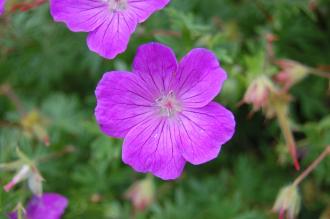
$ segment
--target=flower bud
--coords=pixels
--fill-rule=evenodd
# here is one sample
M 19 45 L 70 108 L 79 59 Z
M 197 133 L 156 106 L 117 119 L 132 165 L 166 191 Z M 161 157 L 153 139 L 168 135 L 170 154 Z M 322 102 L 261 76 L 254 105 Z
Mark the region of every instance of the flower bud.
M 30 165 L 24 164 L 9 183 L 4 186 L 4 191 L 8 192 L 17 184 L 27 179 L 28 183 L 28 185 L 32 193 L 38 196 L 42 195 L 42 183 L 43 179 L 36 167 Z
M 286 212 L 287 218 L 291 219 L 295 218 L 298 214 L 300 210 L 301 200 L 300 194 L 299 194 L 297 186 L 291 184 L 291 185 L 286 186 L 281 189 L 278 195 L 275 203 L 273 207 L 273 211 L 278 212 L 280 217 L 278 218 L 283 218 Z
M 13 178 L 9 183 L 4 186 L 4 190 L 7 192 L 11 190 L 16 184 L 28 178 L 30 171 L 30 166 L 26 165 L 23 165 Z
M 293 85 L 297 83 L 307 76 L 308 72 L 308 67 L 305 66 L 298 62 L 291 60 L 286 59 L 282 59 L 277 61 L 277 65 L 280 67 L 281 71 L 276 75 L 275 74 L 275 79 L 278 83 L 282 84 L 285 90 L 286 90 L 290 89 Z
M 318 6 L 318 0 L 309 0 L 308 5 L 309 10 L 313 12 L 317 10 Z
M 268 78 L 267 78 L 263 76 L 256 79 L 251 83 L 246 92 L 243 99 L 243 102 L 250 104 L 252 104 L 253 108 L 253 111 L 257 111 L 261 108 L 266 106 L 269 102 L 269 98 L 270 92 L 273 88 L 272 84 L 271 83 Z
M 34 110 L 23 116 L 21 120 L 21 124 L 25 133 L 30 137 L 34 137 L 45 144 L 47 147 L 50 143 L 49 142 L 49 138 L 45 125 L 46 125 L 46 121 L 45 120 L 38 112 Z
M 33 194 L 38 195 L 36 196 L 41 196 L 42 194 L 42 183 L 43 179 L 39 172 L 36 168 L 31 168 L 31 171 L 28 180 L 28 185 Z
M 155 194 L 154 183 L 152 178 L 148 177 L 147 178 L 136 182 L 131 186 L 125 194 L 125 197 L 131 201 L 133 205 L 135 211 L 143 211 L 147 208 L 153 203 Z

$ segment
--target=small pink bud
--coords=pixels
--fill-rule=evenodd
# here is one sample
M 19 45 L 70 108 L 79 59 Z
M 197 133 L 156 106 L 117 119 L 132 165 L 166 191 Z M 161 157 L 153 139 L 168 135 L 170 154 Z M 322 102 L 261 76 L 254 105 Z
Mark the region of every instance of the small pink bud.
M 282 60 L 278 60 L 276 64 L 280 67 L 281 71 L 273 78 L 280 84 L 283 85 L 284 89 L 286 90 L 290 89 L 293 85 L 299 82 L 304 78 L 307 76 L 309 69 L 305 66 L 298 62 L 292 60 L 286 59 L 280 59 Z
M 47 134 L 45 137 L 44 135 L 43 141 L 46 146 L 49 146 L 50 144 L 49 136 Z
M 250 104 L 252 104 L 253 108 L 253 111 L 257 111 L 261 108 L 266 106 L 268 104 L 270 92 L 272 88 L 272 85 L 268 78 L 264 77 L 259 77 L 252 82 L 248 88 L 244 96 L 243 101 L 244 102 Z
M 103 199 L 102 195 L 97 193 L 93 194 L 92 195 L 90 198 L 90 201 L 93 203 L 98 203 L 102 201 Z
M 276 201 L 273 207 L 273 211 L 279 213 L 279 219 L 284 219 L 284 215 L 286 214 L 287 218 L 292 219 L 294 219 L 298 214 L 300 210 L 301 200 L 301 198 L 299 194 L 297 186 L 293 185 L 289 185 L 282 188 L 279 193 L 277 197 Z
M 270 33 L 269 33 L 267 34 L 266 35 L 266 39 L 268 43 L 272 43 L 278 40 L 278 36 L 274 34 Z
M 131 186 L 125 194 L 125 197 L 131 201 L 133 205 L 135 211 L 143 211 L 146 209 L 153 203 L 155 194 L 154 183 L 152 178 L 148 177 L 147 178 L 136 182 Z

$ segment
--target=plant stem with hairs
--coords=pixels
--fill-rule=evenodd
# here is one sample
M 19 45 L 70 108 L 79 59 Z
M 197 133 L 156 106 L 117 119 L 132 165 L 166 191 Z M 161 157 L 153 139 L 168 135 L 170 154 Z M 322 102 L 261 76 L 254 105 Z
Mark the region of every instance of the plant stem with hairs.
M 280 100 L 276 101 L 274 101 L 274 106 L 275 112 L 279 122 L 279 124 L 285 139 L 287 145 L 295 166 L 296 170 L 300 170 L 300 166 L 298 161 L 296 148 L 296 144 L 290 125 L 288 117 L 288 108 L 287 104 Z
M 329 154 L 330 156 L 330 146 L 327 146 L 323 152 L 321 153 L 317 159 L 313 161 L 307 169 L 297 177 L 293 183 L 294 186 L 298 186 L 303 180 L 304 179 L 318 166 L 321 161 L 325 159 Z

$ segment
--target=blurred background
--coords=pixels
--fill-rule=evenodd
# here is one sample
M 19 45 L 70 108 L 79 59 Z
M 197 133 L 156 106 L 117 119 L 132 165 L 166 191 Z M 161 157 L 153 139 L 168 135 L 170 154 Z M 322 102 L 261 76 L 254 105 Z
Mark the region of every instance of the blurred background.
M 279 209 L 272 209 L 280 190 L 294 181 L 330 144 L 330 94 L 329 83 L 330 61 L 330 1 L 323 0 L 172 0 L 168 7 L 152 16 L 138 28 L 131 38 L 127 51 L 113 60 L 106 60 L 87 50 L 85 33 L 72 33 L 61 23 L 54 23 L 50 15 L 48 2 L 26 10 L 19 9 L 17 0 L 9 0 L 5 14 L 0 16 L 0 218 L 6 218 L 6 214 L 14 209 L 18 203 L 25 205 L 32 195 L 25 181 L 18 184 L 8 193 L 1 188 L 10 181 L 20 167 L 17 161 L 32 160 L 43 178 L 43 191 L 62 194 L 68 198 L 69 204 L 63 217 L 67 219 L 86 218 L 106 218 L 113 219 L 138 218 L 167 219 L 251 219 L 278 218 Z M 199 166 L 187 165 L 182 176 L 177 181 L 165 181 L 135 172 L 121 161 L 121 140 L 110 138 L 101 133 L 95 121 L 94 114 L 95 101 L 94 90 L 103 73 L 112 70 L 129 70 L 138 45 L 151 41 L 156 41 L 170 45 L 179 59 L 194 47 L 205 47 L 215 52 L 229 77 L 217 100 L 234 112 L 237 122 L 237 128 L 234 138 L 222 148 L 220 156 L 211 162 Z M 325 157 L 319 164 L 297 187 L 299 193 L 296 201 L 286 197 L 289 203 L 297 202 L 299 206 L 282 206 L 283 210 L 294 211 L 300 208 L 295 215 L 300 219 L 330 219 L 330 159 Z M 300 171 L 296 170 L 298 161 L 300 165 Z

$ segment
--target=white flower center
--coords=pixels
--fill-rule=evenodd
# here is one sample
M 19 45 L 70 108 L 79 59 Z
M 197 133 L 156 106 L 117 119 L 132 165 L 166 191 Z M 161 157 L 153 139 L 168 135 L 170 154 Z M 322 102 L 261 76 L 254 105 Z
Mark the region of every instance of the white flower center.
M 163 95 L 157 99 L 156 100 L 156 104 L 159 108 L 160 110 L 160 114 L 163 116 L 171 117 L 175 115 L 177 113 L 182 111 L 182 109 L 181 105 L 175 96 L 174 92 L 172 91 L 171 91 L 167 94 Z
M 104 2 L 108 4 L 109 8 L 110 11 L 113 12 L 122 11 L 126 9 L 128 5 L 127 0 L 103 0 Z

